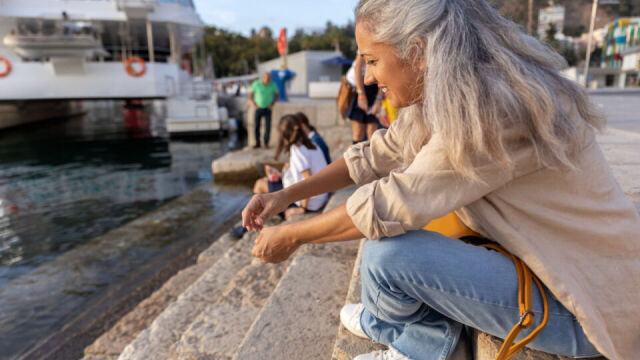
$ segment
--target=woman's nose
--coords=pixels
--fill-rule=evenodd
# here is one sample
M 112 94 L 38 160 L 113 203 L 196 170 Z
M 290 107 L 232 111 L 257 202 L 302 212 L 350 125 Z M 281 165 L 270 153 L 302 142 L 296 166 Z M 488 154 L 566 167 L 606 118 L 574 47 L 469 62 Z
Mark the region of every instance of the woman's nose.
M 364 80 L 364 84 L 367 85 L 371 85 L 377 83 L 377 80 L 373 74 L 369 66 L 366 66 L 366 68 Z

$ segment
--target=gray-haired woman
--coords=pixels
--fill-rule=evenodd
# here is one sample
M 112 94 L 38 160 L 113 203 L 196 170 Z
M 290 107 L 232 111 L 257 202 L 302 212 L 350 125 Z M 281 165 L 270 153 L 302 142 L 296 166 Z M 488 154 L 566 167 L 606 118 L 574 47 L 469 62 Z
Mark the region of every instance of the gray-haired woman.
M 285 261 L 301 244 L 352 240 L 367 236 L 362 262 L 362 304 L 346 306 L 341 313 L 341 321 L 351 332 L 391 346 L 388 351 L 363 355 L 357 359 L 446 359 L 455 350 L 463 324 L 503 338 L 518 320 L 517 279 L 512 262 L 501 254 L 420 229 L 433 220 L 454 210 L 462 222 L 484 238 L 494 240 L 523 261 L 541 279 L 549 301 L 549 323 L 528 346 L 551 353 L 575 357 L 605 356 L 615 360 L 639 358 L 640 348 L 640 216 L 615 181 L 594 137 L 594 130 L 603 127 L 603 119 L 593 109 L 582 89 L 557 73 L 563 58 L 498 14 L 485 0 L 361 0 L 356 10 L 356 38 L 362 58 L 367 62 L 366 83 L 377 83 L 401 114 L 388 131 L 378 130 L 369 142 L 352 146 L 342 158 L 314 176 L 283 191 L 254 197 L 242 214 L 245 227 L 261 232 L 252 253 L 266 262 Z M 296 200 L 335 190 L 353 183 L 360 185 L 346 204 L 320 216 L 294 224 L 262 229 L 265 220 Z M 541 295 L 534 286 L 533 311 L 538 322 L 541 317 Z

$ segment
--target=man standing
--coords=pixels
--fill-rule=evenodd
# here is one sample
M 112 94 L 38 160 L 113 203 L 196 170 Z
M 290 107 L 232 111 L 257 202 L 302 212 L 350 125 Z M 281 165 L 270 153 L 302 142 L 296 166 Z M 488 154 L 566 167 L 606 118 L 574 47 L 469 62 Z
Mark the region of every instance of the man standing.
M 265 125 L 264 144 L 265 148 L 269 148 L 269 143 L 271 127 L 271 119 L 272 109 L 275 103 L 278 101 L 279 95 L 277 87 L 271 80 L 271 76 L 269 72 L 265 72 L 262 76 L 261 80 L 256 80 L 252 83 L 250 92 L 249 93 L 249 98 L 255 109 L 254 125 L 255 143 L 254 148 L 260 148 L 260 132 L 261 118 L 265 117 Z

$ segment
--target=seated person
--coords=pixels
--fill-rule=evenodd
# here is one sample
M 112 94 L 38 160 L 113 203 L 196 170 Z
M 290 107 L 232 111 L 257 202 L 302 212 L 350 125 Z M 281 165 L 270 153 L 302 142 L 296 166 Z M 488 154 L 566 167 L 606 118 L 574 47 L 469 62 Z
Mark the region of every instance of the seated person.
M 278 149 L 282 151 L 289 152 L 290 156 L 289 162 L 284 165 L 282 173 L 269 165 L 265 166 L 265 172 L 267 176 L 256 181 L 254 188 L 255 194 L 277 191 L 301 181 L 320 171 L 327 166 L 326 156 L 317 144 L 312 141 L 310 136 L 304 130 L 303 120 L 297 115 L 286 115 L 281 119 L 279 124 L 280 138 Z M 324 193 L 310 198 L 299 201 L 286 210 L 284 215 L 286 219 L 292 215 L 307 212 L 315 212 L 321 210 L 328 200 L 328 194 Z M 310 132 L 314 132 L 312 126 L 308 125 Z M 308 124 L 308 119 L 304 118 Z
M 299 112 L 294 115 L 300 120 L 301 127 L 304 132 L 321 150 L 328 165 L 331 163 L 331 159 L 329 149 L 325 141 L 317 131 L 315 127 L 311 125 L 306 115 L 303 112 Z
M 331 159 L 329 149 L 326 143 L 317 131 L 315 127 L 311 125 L 306 115 L 301 112 L 299 112 L 294 115 L 300 120 L 300 125 L 303 131 L 313 142 L 316 145 L 320 148 L 328 165 L 331 163 Z M 278 144 L 274 156 L 274 160 L 278 160 L 283 148 L 283 143 L 281 139 Z

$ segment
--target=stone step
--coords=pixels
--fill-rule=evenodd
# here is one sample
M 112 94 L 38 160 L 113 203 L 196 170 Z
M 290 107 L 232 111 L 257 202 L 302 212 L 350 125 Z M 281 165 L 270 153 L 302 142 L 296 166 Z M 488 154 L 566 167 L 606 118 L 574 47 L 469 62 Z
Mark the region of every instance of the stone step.
M 124 350 L 120 356 L 120 360 L 141 359 L 230 359 L 256 317 L 287 268 L 289 261 L 276 265 L 267 265 L 252 257 L 250 251 L 257 237 L 257 233 L 247 233 L 242 239 L 237 241 L 219 260 L 214 263 L 153 321 L 150 326 L 139 334 Z M 216 258 L 214 244 L 209 249 L 201 254 L 199 258 L 200 263 L 206 263 L 210 257 Z M 273 219 L 268 225 L 278 224 L 279 220 Z M 312 214 L 300 216 L 297 220 L 304 219 Z M 226 242 L 224 236 L 220 244 Z
M 250 264 L 239 271 L 227 285 L 218 298 L 199 314 L 184 332 L 178 342 L 173 346 L 168 358 L 172 360 L 193 359 L 230 359 L 263 306 L 273 291 L 286 269 L 289 263 L 285 262 L 275 265 L 266 265 L 257 259 L 253 259 Z M 250 256 L 250 246 L 243 249 Z
M 494 360 L 503 342 L 502 340 L 493 336 L 474 330 L 472 333 L 473 351 L 475 360 Z M 550 354 L 525 348 L 513 356 L 510 360 L 571 360 L 572 358 Z M 590 358 L 590 360 L 607 360 L 603 357 L 597 357 L 595 358 Z
M 244 338 L 235 355 L 233 360 L 268 359 L 322 359 L 331 351 L 335 338 L 334 329 L 338 326 L 340 309 L 347 291 L 349 277 L 357 252 L 358 242 L 307 245 L 299 250 L 285 274 Z M 343 204 L 355 188 L 348 188 L 334 194 L 327 205 L 325 212 Z
M 246 249 L 250 247 L 255 240 L 256 234 L 248 233 L 227 250 L 221 258 L 206 269 L 200 277 L 196 280 L 173 302 L 144 330 L 129 344 L 125 347 L 119 359 L 123 360 L 144 359 L 168 359 L 173 345 L 179 341 L 182 335 L 196 318 L 215 301 L 220 298 L 230 281 L 243 269 L 251 264 L 252 260 L 251 256 Z M 203 255 L 202 260 L 207 256 Z
M 199 255 L 196 264 L 182 270 L 172 277 L 159 289 L 139 304 L 130 312 L 122 318 L 108 331 L 102 335 L 91 345 L 84 349 L 84 360 L 92 360 L 117 358 L 122 352 L 124 348 L 136 338 L 138 334 L 151 325 L 152 321 L 160 315 L 168 305 L 176 300 L 179 295 L 183 292 L 219 259 L 223 256 L 225 252 L 238 241 L 228 234 L 224 234 Z

